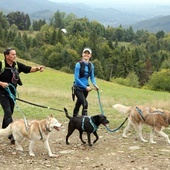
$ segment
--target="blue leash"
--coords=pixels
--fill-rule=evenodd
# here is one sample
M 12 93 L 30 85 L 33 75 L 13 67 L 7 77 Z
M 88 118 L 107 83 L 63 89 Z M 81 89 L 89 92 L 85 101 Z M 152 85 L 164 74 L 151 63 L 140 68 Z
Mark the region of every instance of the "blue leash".
M 111 132 L 115 132 L 121 128 L 126 121 L 127 121 L 128 118 L 128 116 L 118 128 L 112 130 L 107 126 L 105 126 L 108 131 Z M 97 91 L 98 99 L 100 107 L 101 112 L 104 116 L 104 113 L 101 102 L 100 98 L 100 94 L 98 89 Z
M 9 97 L 13 100 L 14 104 L 16 104 L 16 89 L 13 85 L 9 83 L 7 87 L 5 89 L 8 93 Z M 11 86 L 13 88 L 14 92 L 14 94 L 11 92 L 10 87 Z
M 22 110 L 19 110 L 19 108 L 16 103 L 16 88 L 10 83 L 7 85 L 9 86 L 4 89 L 8 92 L 9 97 L 13 100 L 14 103 L 20 112 L 20 114 L 21 112 L 24 120 L 26 130 L 28 131 L 28 126 L 27 121 L 25 115 L 20 111 Z M 10 88 L 11 86 L 14 92 L 14 94 L 12 93 Z

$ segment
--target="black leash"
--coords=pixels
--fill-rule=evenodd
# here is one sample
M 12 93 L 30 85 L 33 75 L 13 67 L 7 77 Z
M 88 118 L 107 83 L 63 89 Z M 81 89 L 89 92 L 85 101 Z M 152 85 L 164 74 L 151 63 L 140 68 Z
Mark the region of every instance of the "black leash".
M 17 98 L 16 99 L 16 100 L 26 103 L 32 105 L 43 108 L 46 108 L 51 110 L 55 110 L 60 112 L 64 112 L 64 111 L 59 109 L 53 108 L 46 106 L 41 105 L 30 102 Z

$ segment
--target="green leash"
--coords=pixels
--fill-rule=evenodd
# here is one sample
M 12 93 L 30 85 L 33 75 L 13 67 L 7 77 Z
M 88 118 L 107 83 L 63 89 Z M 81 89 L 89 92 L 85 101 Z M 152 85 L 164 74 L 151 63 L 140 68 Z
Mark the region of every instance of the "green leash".
M 108 131 L 111 132 L 115 132 L 121 128 L 127 120 L 128 118 L 128 116 L 118 128 L 112 130 L 107 126 L 105 126 Z M 98 89 L 97 91 L 98 99 L 101 112 L 101 114 L 105 115 L 104 114 L 104 113 L 101 102 L 100 98 L 100 94 Z

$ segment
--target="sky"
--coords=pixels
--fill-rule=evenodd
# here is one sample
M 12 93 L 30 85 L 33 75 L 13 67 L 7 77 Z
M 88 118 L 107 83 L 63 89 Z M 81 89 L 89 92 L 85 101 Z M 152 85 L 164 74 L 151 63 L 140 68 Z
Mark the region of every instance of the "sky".
M 66 3 L 64 2 L 71 3 L 84 3 L 89 5 L 92 4 L 107 4 L 105 5 L 110 4 L 166 4 L 166 3 L 170 4 L 170 0 L 82 0 L 84 1 L 80 0 L 49 0 L 51 1 L 61 3 Z

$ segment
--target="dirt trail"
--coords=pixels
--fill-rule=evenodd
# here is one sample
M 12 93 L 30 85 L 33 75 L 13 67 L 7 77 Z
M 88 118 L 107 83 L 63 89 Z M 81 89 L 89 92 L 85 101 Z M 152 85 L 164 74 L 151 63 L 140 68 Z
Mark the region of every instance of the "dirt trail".
M 7 170 L 18 170 L 29 169 L 39 170 L 43 169 L 58 170 L 84 170 L 88 169 L 105 170 L 118 170 L 116 169 L 125 170 L 170 170 L 170 144 L 167 144 L 162 137 L 155 136 L 155 141 L 157 141 L 157 144 L 143 143 L 140 141 L 135 132 L 129 133 L 128 138 L 124 140 L 121 135 L 123 128 L 119 131 L 112 133 L 107 131 L 104 127 L 100 126 L 98 131 L 99 139 L 96 144 L 91 147 L 81 144 L 78 136 L 78 132 L 76 130 L 70 138 L 70 145 L 65 145 L 65 136 L 67 132 L 67 121 L 61 130 L 62 131 L 52 131 L 49 141 L 52 152 L 59 156 L 56 158 L 49 158 L 45 149 L 42 142 L 37 142 L 35 147 L 36 153 L 36 157 L 30 157 L 28 154 L 28 141 L 21 142 L 24 149 L 24 152 L 17 152 L 14 146 L 10 145 L 9 141 L 5 139 L 0 139 L 0 169 Z M 149 140 L 149 135 L 144 131 L 144 137 Z M 84 139 L 87 141 L 86 134 L 83 134 Z

